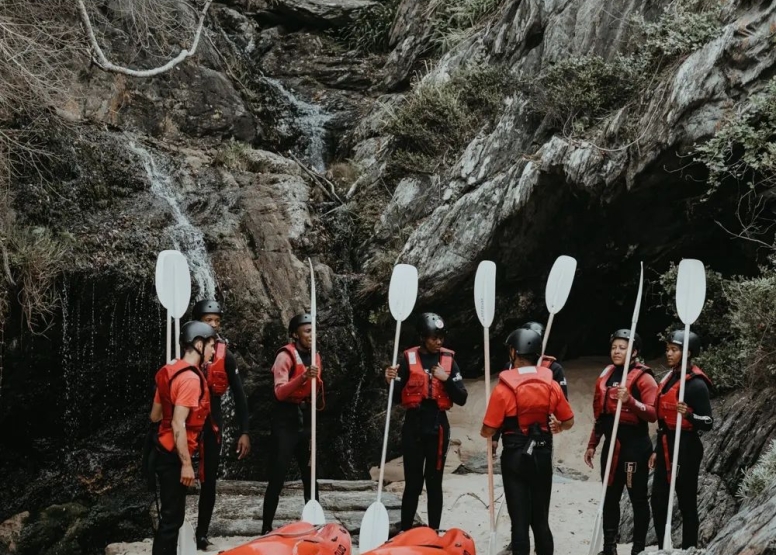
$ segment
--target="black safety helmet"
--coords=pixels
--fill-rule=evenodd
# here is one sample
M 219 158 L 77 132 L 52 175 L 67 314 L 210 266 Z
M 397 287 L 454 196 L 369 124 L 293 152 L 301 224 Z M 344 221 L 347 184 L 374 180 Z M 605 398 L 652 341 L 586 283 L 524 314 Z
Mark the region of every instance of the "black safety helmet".
M 610 337 L 610 347 L 614 340 L 619 339 L 623 339 L 627 341 L 630 339 L 631 333 L 631 329 L 619 329 L 613 333 Z M 633 349 L 637 351 L 641 351 L 641 341 L 640 337 L 638 333 L 634 333 Z
M 313 320 L 311 315 L 308 313 L 302 313 L 294 316 L 290 321 L 288 326 L 288 330 L 289 336 L 293 336 L 297 331 L 300 326 L 308 324 L 312 324 Z
M 211 338 L 216 338 L 217 336 L 216 330 L 208 324 L 196 320 L 192 320 L 182 325 L 180 331 L 179 341 L 182 347 L 192 346 L 197 339 L 202 339 L 204 342 Z M 201 357 L 204 353 L 200 353 Z
M 534 331 L 542 337 L 545 331 L 545 326 L 542 324 L 534 321 L 530 321 L 523 324 L 519 329 L 526 329 Z
M 444 337 L 446 334 L 446 328 L 443 319 L 438 314 L 429 312 L 421 314 L 419 321 L 418 327 L 421 337 L 424 338 L 434 335 Z
M 221 316 L 223 312 L 221 305 L 215 300 L 208 300 L 210 299 L 198 301 L 192 308 L 192 318 L 196 320 L 201 320 L 202 317 L 207 314 L 215 314 Z
M 700 354 L 701 344 L 701 338 L 695 333 L 691 331 L 689 334 L 688 349 L 690 356 L 696 356 Z M 668 337 L 667 343 L 677 345 L 683 348 L 684 336 L 684 330 L 674 330 Z
M 541 354 L 542 344 L 542 336 L 537 332 L 531 329 L 519 328 L 510 333 L 505 342 L 505 346 L 514 348 L 518 355 L 537 355 Z

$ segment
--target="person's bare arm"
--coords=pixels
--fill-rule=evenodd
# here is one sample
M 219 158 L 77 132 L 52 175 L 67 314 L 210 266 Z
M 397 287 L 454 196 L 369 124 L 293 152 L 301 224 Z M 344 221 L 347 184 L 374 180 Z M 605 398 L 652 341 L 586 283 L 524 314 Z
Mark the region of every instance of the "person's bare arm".
M 151 422 L 156 423 L 161 421 L 163 416 L 162 407 L 161 403 L 153 402 L 150 417 Z
M 191 458 L 188 449 L 188 445 L 186 433 L 186 420 L 190 411 L 189 407 L 179 406 L 175 406 L 172 419 L 172 427 L 175 445 L 182 464 L 181 473 L 181 483 L 186 486 L 191 486 L 194 482 L 195 478 Z

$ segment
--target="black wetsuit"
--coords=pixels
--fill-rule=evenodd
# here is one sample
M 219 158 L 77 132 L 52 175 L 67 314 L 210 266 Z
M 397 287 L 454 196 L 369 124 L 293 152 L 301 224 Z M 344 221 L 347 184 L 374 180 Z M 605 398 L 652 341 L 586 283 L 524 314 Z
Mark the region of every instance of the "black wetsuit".
M 204 480 L 201 484 L 196 534 L 197 538 L 206 537 L 212 517 L 216 496 L 216 484 L 222 452 L 223 420 L 221 402 L 221 396 L 214 394 L 211 388 L 211 417 L 220 432 L 216 435 L 211 426 L 205 426 L 202 438 L 204 445 Z M 247 400 L 234 356 L 227 348 L 225 355 L 225 368 L 234 401 L 238 427 L 238 435 L 247 434 L 249 429 L 249 414 Z
M 629 424 L 620 420 L 617 432 L 617 442 L 610 472 L 610 482 L 605 495 L 603 513 L 604 553 L 614 552 L 618 539 L 620 519 L 620 501 L 623 491 L 626 487 L 633 508 L 634 520 L 632 553 L 639 553 L 644 550 L 650 517 L 648 489 L 648 479 L 649 475 L 648 462 L 652 452 L 652 446 L 649 436 L 648 421 L 640 420 L 638 424 Z M 614 422 L 614 413 L 605 412 L 600 415 L 595 424 L 595 433 L 596 437 L 606 436 L 600 455 L 600 470 L 603 481 Z M 629 394 L 638 402 L 648 404 L 647 409 L 653 410 L 655 388 L 653 379 L 645 380 L 646 376 L 642 376 L 630 387 Z M 605 383 L 607 388 L 618 387 L 622 379 L 623 367 L 617 366 Z M 648 383 L 651 387 L 642 391 L 639 386 L 647 387 Z
M 682 516 L 682 549 L 697 546 L 699 522 L 697 507 L 698 476 L 704 451 L 699 435 L 714 428 L 709 389 L 706 382 L 700 378 L 694 378 L 686 381 L 684 401 L 693 412 L 683 418 L 692 424 L 693 430 L 683 430 L 680 436 L 680 448 L 678 464 L 678 472 L 675 485 L 679 509 Z M 669 429 L 664 421 L 659 421 L 659 426 L 656 450 L 655 472 L 653 482 L 651 502 L 655 528 L 659 547 L 662 548 L 667 517 L 668 497 L 670 486 L 670 464 L 673 460 L 675 433 Z M 680 372 L 675 369 L 667 382 L 660 387 L 659 393 L 664 394 L 679 381 Z M 668 457 L 666 457 L 666 444 L 668 448 Z
M 280 496 L 292 459 L 296 459 L 301 475 L 305 503 L 311 499 L 310 451 L 311 445 L 311 407 L 307 402 L 299 403 L 288 401 L 280 401 L 274 396 L 274 404 L 271 416 L 271 452 L 268 462 L 268 482 L 263 503 L 262 526 L 262 535 L 271 531 Z M 296 347 L 305 368 L 311 366 L 311 352 L 302 350 Z M 293 366 L 289 373 L 289 380 L 296 376 Z M 319 491 L 316 478 L 315 499 L 318 500 Z M 322 392 L 319 387 L 318 394 Z
M 440 410 L 435 400 L 422 400 L 420 407 L 407 410 L 402 431 L 402 447 L 405 482 L 401 513 L 401 530 L 407 530 L 412 527 L 417 509 L 419 498 L 425 481 L 428 500 L 428 524 L 431 528 L 438 529 L 440 525 L 443 502 L 442 493 L 442 481 L 446 456 L 450 437 L 450 428 L 446 411 Z M 450 376 L 444 383 L 445 390 L 453 403 L 459 405 L 464 405 L 468 395 L 462 380 L 462 375 L 457 363 L 453 360 Z M 400 362 L 398 374 L 394 387 L 394 403 L 400 404 L 402 390 L 409 377 L 409 366 L 405 355 Z M 433 367 L 440 362 L 440 353 L 434 354 L 419 352 L 422 367 L 428 372 Z

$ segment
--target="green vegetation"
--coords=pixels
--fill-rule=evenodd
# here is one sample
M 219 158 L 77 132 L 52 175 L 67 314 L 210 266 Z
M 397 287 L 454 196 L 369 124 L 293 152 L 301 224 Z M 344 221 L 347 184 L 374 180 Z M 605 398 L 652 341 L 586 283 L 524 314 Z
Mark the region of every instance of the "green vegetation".
M 714 191 L 727 179 L 744 184 L 753 191 L 757 188 L 769 188 L 776 184 L 776 105 L 776 77 L 768 82 L 763 92 L 750 99 L 746 108 L 731 114 L 725 119 L 719 129 L 709 141 L 696 147 L 696 160 L 704 164 L 709 170 L 710 193 Z
M 723 278 L 719 273 L 707 270 L 707 294 L 703 311 L 693 329 L 702 335 L 705 344 L 711 344 L 694 362 L 706 372 L 714 383 L 716 392 L 721 393 L 745 386 L 776 384 L 776 260 L 772 260 L 770 266 L 762 268 L 760 276 L 749 278 L 743 277 Z M 678 321 L 671 300 L 675 294 L 676 267 L 672 266 L 659 280 L 660 286 L 664 292 L 662 306 L 669 308 Z
M 421 82 L 416 85 L 399 108 L 388 116 L 385 122 L 385 130 L 395 137 L 395 149 L 392 162 L 395 170 L 421 173 L 432 172 L 437 164 L 450 154 L 459 152 L 474 136 L 484 120 L 493 120 L 501 109 L 504 96 L 514 89 L 510 75 L 497 68 L 478 68 L 458 71 L 446 82 Z
M 751 501 L 775 483 L 776 483 L 776 440 L 773 440 L 761 455 L 756 464 L 747 470 L 737 492 L 737 497 L 743 501 Z
M 213 166 L 220 166 L 231 170 L 248 171 L 251 164 L 251 160 L 249 155 L 250 145 L 233 139 L 221 144 L 213 158 Z
M 461 42 L 472 36 L 481 26 L 484 21 L 502 4 L 504 0 L 432 0 L 427 11 L 430 15 L 431 39 L 432 43 L 439 52 L 444 52 L 448 51 Z
M 354 49 L 363 54 L 384 52 L 388 50 L 390 34 L 396 14 L 399 0 L 385 0 L 369 10 L 360 11 L 351 23 L 342 29 L 337 29 L 332 32 L 333 36 L 348 47 Z

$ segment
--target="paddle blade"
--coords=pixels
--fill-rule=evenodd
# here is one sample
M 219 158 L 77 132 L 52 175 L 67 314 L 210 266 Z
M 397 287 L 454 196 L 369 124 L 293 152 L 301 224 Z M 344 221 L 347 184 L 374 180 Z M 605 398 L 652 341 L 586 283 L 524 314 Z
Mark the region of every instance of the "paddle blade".
M 693 324 L 700 314 L 705 301 L 706 287 L 706 280 L 704 264 L 700 261 L 695 259 L 684 259 L 679 264 L 676 287 L 676 306 L 678 315 L 684 324 Z
M 560 255 L 556 260 L 548 277 L 545 293 L 546 304 L 548 311 L 552 314 L 559 312 L 565 304 L 569 295 L 572 286 L 577 265 L 576 259 L 565 255 Z
M 497 555 L 499 550 L 497 536 L 494 530 L 490 535 L 488 549 L 488 555 Z
M 502 549 L 507 547 L 511 540 L 511 521 L 505 501 L 502 499 L 499 505 L 495 520 L 495 527 L 491 535 L 495 538 L 497 548 Z
M 164 281 L 172 300 L 169 309 L 173 318 L 181 318 L 185 313 L 189 304 L 191 293 L 191 282 L 188 263 L 182 253 L 178 251 L 172 251 L 165 257 L 163 265 Z
M 312 499 L 306 503 L 303 510 L 301 520 L 316 526 L 325 524 L 325 517 L 323 509 L 319 502 L 313 499 Z
M 165 284 L 165 279 L 166 275 L 165 268 L 165 258 L 173 251 L 165 250 L 158 254 L 155 272 L 155 287 L 158 298 L 163 307 L 168 309 L 172 306 L 171 292 L 171 288 Z
M 474 289 L 475 306 L 479 320 L 484 328 L 489 328 L 494 318 L 495 306 L 496 280 L 496 266 L 494 262 L 490 261 L 482 261 L 479 265 L 476 275 Z
M 195 537 L 195 533 L 191 525 L 187 519 L 179 530 L 177 549 L 177 555 L 196 555 L 197 551 Z
M 597 514 L 589 551 L 589 555 L 598 555 L 602 551 L 603 547 L 602 517 L 602 513 L 599 511 Z
M 416 301 L 418 286 L 418 277 L 417 270 L 414 266 L 405 264 L 398 264 L 393 269 L 389 290 L 389 305 L 391 313 L 395 320 L 400 321 L 404 321 L 411 313 Z
M 359 553 L 363 555 L 368 551 L 375 549 L 385 543 L 388 539 L 390 525 L 387 510 L 381 502 L 377 501 L 369 506 L 362 520 L 361 527 L 359 533 Z

